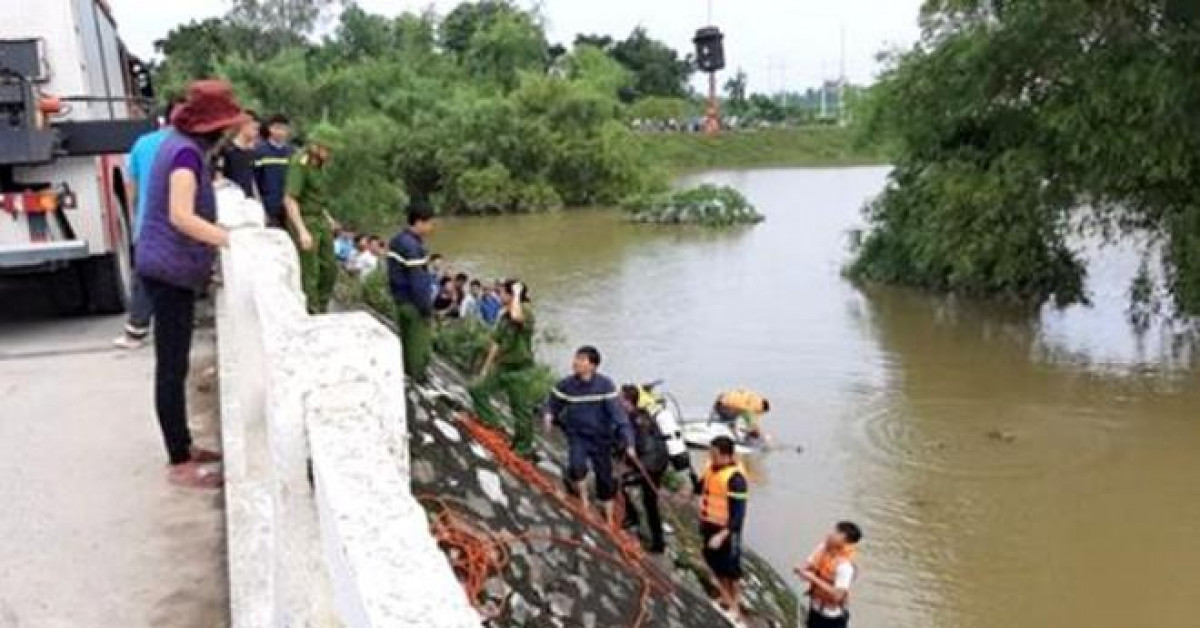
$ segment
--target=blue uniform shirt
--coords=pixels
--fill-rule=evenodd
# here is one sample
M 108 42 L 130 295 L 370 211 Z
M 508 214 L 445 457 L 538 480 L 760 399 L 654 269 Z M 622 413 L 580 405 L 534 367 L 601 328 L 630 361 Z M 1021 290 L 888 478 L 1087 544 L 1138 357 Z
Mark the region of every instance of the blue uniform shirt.
M 163 128 L 140 137 L 133 145 L 127 159 L 127 170 L 128 174 L 136 185 L 137 195 L 133 227 L 133 237 L 135 244 L 140 233 L 150 189 L 150 177 L 152 165 L 159 148 L 171 130 L 171 126 Z
M 618 440 L 624 449 L 634 445 L 633 432 L 627 416 L 619 404 L 617 389 L 610 379 L 597 373 L 592 379 L 586 381 L 575 375 L 563 379 L 552 389 L 549 401 L 550 413 L 561 423 L 568 436 L 582 438 L 602 443 L 612 443 Z
M 390 289 L 395 302 L 412 304 L 424 316 L 428 317 L 433 315 L 433 278 L 427 267 L 428 255 L 421 237 L 407 228 L 394 237 L 389 244 L 389 250 L 387 263 Z
M 254 165 L 256 181 L 266 215 L 277 220 L 282 220 L 284 211 L 284 198 L 286 190 L 287 174 L 294 150 L 288 143 L 278 147 L 269 141 L 260 142 L 256 151 Z
M 495 324 L 499 317 L 502 307 L 500 299 L 493 294 L 488 294 L 481 297 L 479 305 L 480 315 L 482 319 L 486 324 L 491 325 Z

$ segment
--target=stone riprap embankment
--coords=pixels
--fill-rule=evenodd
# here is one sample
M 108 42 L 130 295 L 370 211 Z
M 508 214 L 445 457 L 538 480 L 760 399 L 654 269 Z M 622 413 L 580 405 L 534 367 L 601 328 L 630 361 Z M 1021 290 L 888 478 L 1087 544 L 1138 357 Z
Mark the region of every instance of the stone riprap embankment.
M 495 626 L 721 626 L 729 624 L 710 602 L 694 510 L 663 498 L 664 510 L 672 530 L 667 557 L 646 557 L 632 562 L 617 560 L 622 554 L 613 537 L 580 522 L 580 518 L 502 463 L 483 446 L 459 420 L 471 409 L 462 374 L 441 360 L 435 361 L 429 386 L 408 388 L 413 490 L 418 496 L 437 496 L 421 500 L 435 516 L 447 508 L 469 526 L 501 538 L 509 553 L 507 566 L 490 573 L 478 602 Z M 745 603 L 751 615 L 749 626 L 796 626 L 796 598 L 782 579 L 761 557 L 745 550 Z M 559 436 L 538 438 L 539 471 L 561 488 L 566 445 Z M 643 613 L 643 586 L 651 587 Z

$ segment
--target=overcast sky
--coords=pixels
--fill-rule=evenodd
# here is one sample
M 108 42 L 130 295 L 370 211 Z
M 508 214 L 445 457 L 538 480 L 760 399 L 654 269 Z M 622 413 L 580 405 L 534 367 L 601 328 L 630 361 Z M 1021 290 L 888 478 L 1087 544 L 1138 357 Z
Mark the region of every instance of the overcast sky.
M 916 20 L 921 0 L 712 0 L 715 23 L 725 32 L 728 67 L 742 67 L 750 74 L 751 88 L 759 92 L 801 88 L 818 84 L 822 78 L 836 78 L 840 68 L 842 31 L 845 35 L 845 62 L 847 77 L 858 83 L 870 81 L 878 69 L 875 56 L 881 49 L 911 44 L 918 35 Z M 547 18 L 550 41 L 569 45 L 577 32 L 589 32 L 623 37 L 638 25 L 645 25 L 652 36 L 664 40 L 681 52 L 690 51 L 693 31 L 707 21 L 707 0 L 544 0 L 540 3 Z M 139 56 L 150 57 L 154 42 L 179 23 L 224 14 L 228 0 L 110 0 L 125 42 Z M 359 5 L 369 11 L 393 15 L 408 10 L 418 11 L 432 4 L 442 15 L 458 4 L 458 0 L 359 0 Z M 520 0 L 521 6 L 530 6 L 532 0 Z

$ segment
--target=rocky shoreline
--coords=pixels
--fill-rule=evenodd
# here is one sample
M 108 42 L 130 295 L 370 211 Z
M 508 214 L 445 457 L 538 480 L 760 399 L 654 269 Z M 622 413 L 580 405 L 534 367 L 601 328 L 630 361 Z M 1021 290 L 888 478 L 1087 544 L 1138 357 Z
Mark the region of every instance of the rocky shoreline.
M 429 387 L 411 387 L 408 394 L 413 490 L 435 519 L 450 510 L 459 525 L 504 547 L 506 563 L 485 575 L 477 604 L 492 626 L 720 626 L 729 624 L 709 601 L 694 514 L 688 509 L 667 502 L 664 509 L 672 532 L 666 557 L 643 555 L 627 560 L 617 538 L 583 522 L 540 489 L 517 476 L 480 443 L 461 421 L 469 403 L 462 376 L 452 367 L 440 361 L 434 367 Z M 796 625 L 796 599 L 780 576 L 751 551 L 746 551 L 746 607 L 752 626 L 791 628 Z M 536 469 L 560 488 L 565 450 L 561 438 L 540 438 L 537 446 L 541 459 Z M 447 545 L 448 556 L 454 563 L 462 549 Z

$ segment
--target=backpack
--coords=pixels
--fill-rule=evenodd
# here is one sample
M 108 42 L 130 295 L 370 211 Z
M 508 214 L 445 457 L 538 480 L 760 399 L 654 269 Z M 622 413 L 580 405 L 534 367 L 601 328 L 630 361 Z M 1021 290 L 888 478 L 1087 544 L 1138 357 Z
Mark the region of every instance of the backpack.
M 665 440 L 655 420 L 645 412 L 638 412 L 633 419 L 633 425 L 635 436 L 635 448 L 639 461 L 648 473 L 656 475 L 666 471 L 670 463 L 670 457 Z

